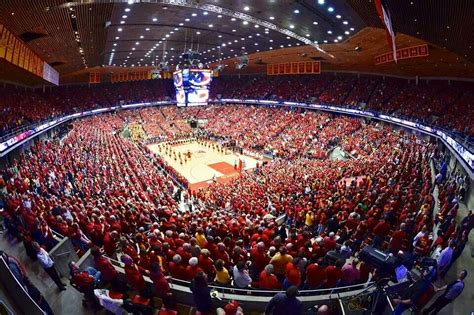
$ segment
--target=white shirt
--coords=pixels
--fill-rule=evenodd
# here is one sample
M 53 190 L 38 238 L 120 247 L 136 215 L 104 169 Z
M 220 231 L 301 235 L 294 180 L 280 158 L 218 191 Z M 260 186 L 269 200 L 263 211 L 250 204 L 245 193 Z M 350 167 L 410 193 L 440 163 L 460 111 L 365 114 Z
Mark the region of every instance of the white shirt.
M 234 266 L 233 271 L 234 283 L 237 288 L 244 288 L 251 284 L 252 280 L 247 271 L 245 270 L 242 272 L 237 269 L 237 266 Z
M 441 252 L 438 258 L 438 266 L 439 268 L 443 268 L 447 266 L 451 261 L 453 252 L 453 249 L 449 246 L 444 249 Z
M 114 299 L 109 296 L 109 290 L 94 289 L 94 294 L 99 300 L 100 305 L 104 307 L 107 310 L 117 315 L 124 314 L 124 310 L 120 307 L 124 304 L 122 299 Z
M 37 253 L 37 257 L 39 261 L 43 268 L 49 268 L 53 266 L 54 264 L 53 260 L 51 258 L 47 252 L 42 248 L 41 249 L 39 253 Z
M 425 235 L 426 234 L 422 231 L 421 231 L 414 237 L 413 242 L 413 246 L 415 246 L 415 245 L 418 240 L 419 239 Z

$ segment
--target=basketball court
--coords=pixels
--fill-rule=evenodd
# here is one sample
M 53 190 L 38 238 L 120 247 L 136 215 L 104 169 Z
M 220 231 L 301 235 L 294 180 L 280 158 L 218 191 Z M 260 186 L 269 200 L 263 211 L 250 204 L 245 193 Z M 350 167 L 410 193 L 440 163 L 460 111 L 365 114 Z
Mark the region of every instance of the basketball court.
M 262 162 L 250 156 L 240 154 L 224 149 L 218 143 L 210 141 L 203 143 L 198 143 L 197 141 L 187 142 L 187 143 L 171 145 L 167 143 L 153 144 L 147 146 L 151 151 L 163 157 L 165 161 L 179 173 L 189 181 L 191 190 L 196 190 L 210 184 L 214 179 L 218 182 L 226 182 L 239 175 L 238 166 L 239 168 L 239 159 L 242 160 L 243 170 L 247 170 L 255 168 L 257 163 Z

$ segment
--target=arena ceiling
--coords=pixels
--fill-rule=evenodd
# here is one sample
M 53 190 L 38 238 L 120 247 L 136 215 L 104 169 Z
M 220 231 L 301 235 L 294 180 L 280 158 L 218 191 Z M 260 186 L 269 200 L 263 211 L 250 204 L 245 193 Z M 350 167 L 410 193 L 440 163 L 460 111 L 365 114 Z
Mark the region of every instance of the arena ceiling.
M 377 71 L 405 75 L 432 73 L 442 76 L 456 74 L 453 69 L 471 70 L 473 61 L 474 29 L 470 20 L 474 13 L 474 0 L 387 1 L 391 10 L 395 29 L 399 34 L 397 40 L 405 34 L 429 43 L 438 49 L 438 59 L 412 68 L 409 63 L 375 69 L 372 63 L 366 61 L 389 49 L 384 36 L 377 37 L 377 41 L 373 41 L 373 32 L 367 32 L 367 27 L 381 27 L 373 2 L 365 0 L 257 0 L 155 0 L 143 1 L 95 0 L 73 1 L 51 0 L 1 0 L 0 5 L 0 22 L 24 40 L 35 51 L 63 75 L 98 66 L 149 66 L 156 65 L 165 58 L 171 64 L 178 63 L 184 50 L 191 48 L 200 52 L 202 62 L 216 64 L 220 58 L 233 60 L 244 53 L 249 55 L 251 60 L 269 61 L 256 56 L 269 54 L 274 56 L 283 55 L 293 52 L 292 59 L 299 58 L 304 59 L 308 52 L 323 60 L 323 70 L 328 69 L 371 72 Z M 361 46 L 366 48 L 362 51 L 352 52 L 350 59 L 347 51 Z M 355 37 L 361 45 L 353 47 L 348 45 Z M 458 76 L 473 76 L 473 71 L 465 71 Z M 265 68 L 249 66 L 248 72 Z M 377 51 L 369 49 L 373 44 L 378 47 Z M 398 47 L 404 47 L 405 42 L 401 41 Z M 435 61 L 440 64 L 434 70 Z M 450 55 L 450 62 L 444 62 Z

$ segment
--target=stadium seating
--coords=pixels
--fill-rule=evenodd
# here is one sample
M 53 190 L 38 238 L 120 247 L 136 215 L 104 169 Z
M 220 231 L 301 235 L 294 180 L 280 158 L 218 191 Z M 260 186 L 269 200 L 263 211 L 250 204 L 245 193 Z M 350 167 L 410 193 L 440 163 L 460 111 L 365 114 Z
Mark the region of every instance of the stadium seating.
M 453 83 L 449 84 L 445 81 L 422 81 L 416 86 L 413 81 L 391 78 L 384 78 L 368 76 L 322 74 L 317 76 L 287 76 L 271 77 L 253 76 L 217 78 L 212 84 L 211 97 L 286 100 L 305 102 L 314 102 L 333 105 L 353 107 L 363 107 L 367 109 L 438 125 L 471 137 L 474 133 L 469 128 L 466 120 L 469 115 L 455 115 L 456 112 L 472 113 L 473 86 L 469 83 Z M 103 107 L 123 103 L 141 102 L 174 98 L 172 83 L 168 80 L 157 80 L 126 83 L 104 84 L 90 87 L 80 86 L 70 86 L 46 89 L 46 92 L 26 90 L 7 86 L 0 89 L 0 110 L 2 117 L 0 124 L 0 135 L 10 133 L 20 127 L 69 113 L 97 107 Z M 149 126 L 152 130 L 157 127 Z M 157 121 L 151 124 L 161 123 Z M 177 134 L 177 130 L 171 132 Z
M 165 273 L 189 281 L 197 271 L 204 270 L 213 281 L 216 271 L 213 264 L 220 259 L 229 273 L 239 261 L 253 261 L 249 271 L 253 287 L 259 287 L 260 275 L 270 261 L 275 267 L 274 273 L 281 280 L 294 281 L 294 274 L 301 273 L 297 284 L 303 288 L 317 288 L 366 281 L 365 275 L 353 280 L 346 271 L 353 266 L 324 260 L 328 252 L 356 252 L 365 245 L 374 245 L 381 249 L 413 251 L 420 255 L 427 255 L 432 248 L 426 247 L 428 235 L 442 220 L 433 217 L 434 204 L 429 163 L 435 149 L 426 142 L 415 142 L 413 137 L 372 123 L 363 124 L 357 119 L 297 110 L 236 105 L 201 108 L 178 109 L 174 106 L 120 112 L 91 117 L 73 123 L 73 129 L 62 143 L 52 140 L 38 142 L 23 154 L 11 166 L 0 173 L 0 189 L 8 192 L 5 196 L 8 229 L 11 234 L 35 240 L 48 249 L 53 245 L 50 229 L 71 238 L 79 253 L 92 246 L 104 247 L 107 254 L 115 255 L 118 250 L 130 256 L 143 273 L 147 273 L 151 263 L 159 261 Z M 205 128 L 208 133 L 236 139 L 245 148 L 259 152 L 273 148 L 281 159 L 244 174 L 235 180 L 184 193 L 184 200 L 194 205 L 194 212 L 178 210 L 175 196 L 179 187 L 160 170 L 165 170 L 186 188 L 186 180 L 141 144 L 118 135 L 128 123 L 141 124 L 149 135 L 166 141 L 189 131 L 182 121 L 190 117 L 209 120 Z M 455 180 L 440 187 L 441 216 L 453 215 L 453 195 L 458 188 Z M 356 159 L 338 161 L 326 159 L 330 145 L 339 144 Z M 441 228 L 452 236 L 457 223 L 451 219 L 448 225 L 442 223 Z M 275 218 L 285 214 L 288 230 L 279 228 Z M 322 282 L 312 281 L 322 273 L 327 272 Z M 448 238 L 442 236 L 436 244 L 446 245 Z M 296 269 L 285 270 L 286 262 L 292 262 Z M 396 233 L 403 222 L 403 233 Z M 412 238 L 421 233 L 412 246 Z M 120 237 L 112 236 L 115 230 Z

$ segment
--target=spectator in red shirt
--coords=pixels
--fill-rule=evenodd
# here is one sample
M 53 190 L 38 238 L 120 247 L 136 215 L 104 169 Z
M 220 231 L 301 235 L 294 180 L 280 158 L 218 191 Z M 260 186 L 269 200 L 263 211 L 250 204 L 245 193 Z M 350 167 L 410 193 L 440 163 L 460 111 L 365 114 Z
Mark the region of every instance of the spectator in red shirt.
M 285 279 L 283 282 L 283 289 L 287 289 L 291 286 L 295 286 L 299 287 L 301 284 L 301 273 L 297 266 L 299 261 L 299 258 L 295 258 L 294 257 L 293 262 L 289 262 L 286 266 L 285 271 Z
M 378 248 L 381 246 L 384 241 L 385 237 L 387 236 L 390 231 L 390 225 L 385 219 L 381 219 L 376 225 L 373 230 L 374 236 L 373 243 L 373 247 Z
M 342 273 L 341 268 L 343 264 L 342 261 L 336 261 L 335 265 L 328 265 L 325 270 L 326 276 L 327 276 L 327 280 L 324 286 L 324 288 L 335 288 L 338 282 L 342 277 Z
M 202 267 L 201 269 L 198 265 L 198 258 L 194 257 L 193 257 L 189 259 L 189 264 L 186 268 L 186 279 L 190 281 L 195 278 L 195 277 L 199 272 L 203 272 Z
M 145 287 L 145 282 L 143 276 L 140 271 L 138 267 L 133 261 L 131 257 L 127 255 L 122 255 L 121 260 L 125 265 L 125 275 L 126 273 L 127 282 L 134 290 L 139 291 L 143 290 Z
M 265 266 L 264 270 L 260 273 L 259 278 L 259 287 L 263 289 L 281 289 L 282 285 L 281 284 L 273 273 L 273 265 L 269 264 Z
M 114 283 L 116 280 L 118 275 L 117 271 L 107 258 L 103 257 L 101 253 L 99 248 L 96 247 L 92 248 L 91 253 L 94 258 L 94 265 L 97 270 L 101 272 L 101 280 L 106 283 Z
M 117 232 L 115 231 L 110 231 L 112 232 L 107 232 L 105 233 L 103 242 L 104 246 L 104 251 L 109 257 L 113 257 L 115 253 L 117 245 L 118 236 L 119 236 Z
M 161 270 L 161 267 L 156 263 L 152 263 L 150 267 L 150 272 L 149 276 L 153 283 L 154 291 L 155 295 L 163 300 L 171 298 L 172 295 L 170 287 L 168 282 L 166 278 L 163 274 Z
M 312 259 L 313 262 L 308 265 L 306 269 L 306 274 L 305 289 L 316 289 L 320 288 L 324 285 L 327 280 L 327 276 L 325 268 L 322 265 L 322 259 L 318 259 L 319 263 L 319 264 L 315 262 L 316 258 L 316 257 Z
M 204 248 L 205 249 L 201 249 L 201 253 L 198 259 L 198 265 L 210 278 L 214 278 L 215 272 L 214 266 L 214 262 L 210 257 L 211 254 L 209 250 Z
M 169 272 L 172 277 L 177 279 L 186 280 L 187 278 L 186 269 L 182 264 L 182 260 L 181 255 L 177 254 L 173 256 L 173 260 L 169 263 L 169 269 L 168 267 Z
M 407 236 L 405 223 L 402 223 L 399 230 L 398 230 L 393 233 L 388 246 L 389 251 L 393 254 L 397 254 L 399 252 L 398 251 L 402 250 L 404 241 L 405 241 Z
M 324 248 L 326 252 L 333 250 L 335 250 L 337 246 L 337 243 L 335 237 L 336 237 L 334 232 L 330 232 L 328 236 L 324 237 Z
M 269 263 L 270 259 L 267 254 L 265 250 L 265 246 L 264 242 L 258 242 L 257 245 L 250 250 L 250 255 L 252 263 L 252 278 L 255 280 L 257 277 Z

